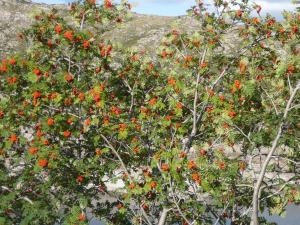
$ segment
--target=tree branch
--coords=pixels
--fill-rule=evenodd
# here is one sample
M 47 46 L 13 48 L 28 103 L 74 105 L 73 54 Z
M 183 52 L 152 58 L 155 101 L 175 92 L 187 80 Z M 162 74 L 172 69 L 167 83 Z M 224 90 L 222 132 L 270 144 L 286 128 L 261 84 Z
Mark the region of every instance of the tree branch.
M 277 129 L 277 134 L 273 142 L 272 147 L 265 160 L 262 166 L 258 179 L 254 188 L 253 197 L 252 201 L 253 209 L 251 219 L 251 225 L 259 225 L 258 219 L 259 199 L 259 195 L 261 187 L 266 171 L 268 165 L 275 151 L 278 144 L 280 138 L 281 138 L 283 131 L 283 127 L 285 120 L 287 117 L 289 110 L 294 99 L 300 87 L 300 83 L 298 83 L 296 87 L 293 90 L 290 97 L 285 109 L 282 121 L 279 126 L 278 131 Z
M 167 218 L 168 212 L 172 209 L 163 208 L 163 210 L 160 217 L 158 224 L 159 225 L 165 225 L 165 223 Z
M 121 166 L 126 173 L 128 174 L 128 178 L 131 183 L 133 182 L 133 181 L 128 170 L 127 169 L 127 168 L 124 163 L 122 159 L 115 148 L 111 145 L 110 141 L 102 134 L 100 134 L 100 135 L 106 143 L 108 146 L 106 147 L 109 147 L 118 159 L 120 161 L 121 165 Z M 152 224 L 150 221 L 150 220 L 145 211 L 141 206 L 140 209 L 146 221 L 149 225 L 153 225 Z

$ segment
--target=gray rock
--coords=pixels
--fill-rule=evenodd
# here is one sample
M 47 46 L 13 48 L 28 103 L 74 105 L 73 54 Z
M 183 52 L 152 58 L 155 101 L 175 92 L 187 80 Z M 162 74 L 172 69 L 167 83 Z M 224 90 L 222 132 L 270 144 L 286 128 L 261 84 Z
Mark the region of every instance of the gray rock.
M 185 16 L 177 17 L 155 16 L 132 13 L 131 17 L 126 22 L 119 26 L 104 34 L 103 37 L 111 39 L 112 41 L 121 43 L 123 46 L 128 47 L 136 46 L 144 50 L 148 50 L 155 52 L 156 48 L 160 43 L 160 41 L 165 34 L 174 28 L 184 31 L 194 31 L 197 27 L 197 23 L 190 18 Z M 29 27 L 33 23 L 35 15 L 43 11 L 49 11 L 53 8 L 58 9 L 59 14 L 69 18 L 66 19 L 71 23 L 70 18 L 67 11 L 68 7 L 67 5 L 56 5 L 54 4 L 50 5 L 46 4 L 34 3 L 29 0 L 0 0 L 0 58 L 11 53 L 24 50 L 26 47 L 23 43 L 19 41 L 17 35 L 23 30 Z

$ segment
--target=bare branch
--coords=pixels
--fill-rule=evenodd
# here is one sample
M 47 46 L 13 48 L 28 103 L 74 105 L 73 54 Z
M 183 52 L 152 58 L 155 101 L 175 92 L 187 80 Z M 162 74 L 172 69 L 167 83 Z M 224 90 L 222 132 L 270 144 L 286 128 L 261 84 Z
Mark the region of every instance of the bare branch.
M 178 211 L 182 217 L 188 224 L 188 225 L 192 225 L 191 224 L 187 218 L 186 218 L 178 204 L 175 198 L 175 194 L 173 189 L 172 186 L 171 179 L 169 183 L 170 185 L 171 192 L 173 200 L 173 201 Z
M 197 75 L 197 79 L 196 84 L 194 97 L 193 112 L 193 126 L 191 134 L 192 137 L 196 135 L 197 129 L 196 124 L 197 126 L 197 108 L 198 92 L 198 88 L 200 80 L 200 74 L 201 76 L 200 70 Z M 207 53 L 207 49 L 205 49 L 202 56 L 200 64 L 204 63 L 205 58 Z
M 279 114 L 278 110 L 272 98 L 265 89 L 261 87 L 262 89 L 265 93 L 269 99 L 272 104 L 274 109 L 276 113 L 276 115 L 280 115 Z
M 109 147 L 118 159 L 120 161 L 122 169 L 128 174 L 128 178 L 131 183 L 133 182 L 133 181 L 128 170 L 127 169 L 127 168 L 122 159 L 117 151 L 112 145 L 108 139 L 102 134 L 100 134 L 100 135 L 106 143 L 108 146 L 106 147 Z M 146 222 L 150 225 L 152 225 L 152 222 L 151 224 L 150 220 L 145 211 L 142 206 L 141 208 L 140 206 L 140 209 L 143 215 L 146 220 Z
M 171 209 L 163 208 L 163 210 L 160 217 L 158 224 L 159 225 L 165 225 L 165 224 L 167 217 L 169 211 L 173 209 Z
M 283 131 L 283 127 L 285 120 L 287 117 L 289 110 L 294 99 L 300 87 L 300 82 L 299 82 L 292 92 L 285 109 L 281 124 L 280 123 L 279 127 L 277 131 L 277 134 L 274 140 L 271 148 L 263 164 L 257 181 L 254 189 L 252 202 L 253 206 L 253 208 L 251 220 L 251 225 L 258 225 L 258 214 L 259 202 L 259 198 L 261 187 L 266 171 L 268 165 L 277 147 L 280 138 L 281 138 Z

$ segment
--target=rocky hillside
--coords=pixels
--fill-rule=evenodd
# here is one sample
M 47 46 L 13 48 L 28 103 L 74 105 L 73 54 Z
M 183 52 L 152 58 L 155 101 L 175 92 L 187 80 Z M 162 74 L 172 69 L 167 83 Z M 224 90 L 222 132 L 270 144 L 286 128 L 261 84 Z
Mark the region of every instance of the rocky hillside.
M 35 13 L 41 10 L 49 10 L 51 6 L 43 4 L 34 4 L 29 1 L 25 0 L 0 0 L 0 57 L 6 54 L 14 51 L 24 47 L 20 45 L 17 38 L 17 34 L 23 29 L 28 27 L 32 22 L 34 13 Z M 52 6 L 57 7 L 63 8 L 63 6 Z
M 103 35 L 128 47 L 136 46 L 142 49 L 146 49 L 154 51 L 164 34 L 174 28 L 181 30 L 194 30 L 198 25 L 188 17 L 169 17 L 145 15 L 136 14 L 132 14 L 132 17 L 125 23 L 121 26 Z M 68 14 L 66 5 L 51 5 L 34 3 L 29 0 L 0 0 L 0 57 L 18 50 L 22 50 L 26 46 L 22 46 L 18 41 L 17 34 L 25 28 L 29 27 L 33 20 L 34 15 L 41 11 L 48 11 L 54 7 L 59 9 L 59 13 L 65 16 Z

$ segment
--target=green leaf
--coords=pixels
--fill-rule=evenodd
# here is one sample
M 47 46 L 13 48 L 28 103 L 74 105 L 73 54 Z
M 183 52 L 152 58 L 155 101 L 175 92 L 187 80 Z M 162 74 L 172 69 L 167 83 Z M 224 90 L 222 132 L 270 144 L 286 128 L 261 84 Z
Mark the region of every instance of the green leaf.
M 35 74 L 31 72 L 29 73 L 28 73 L 26 77 L 28 81 L 33 82 L 31 83 L 36 83 L 38 80 L 38 76 Z

